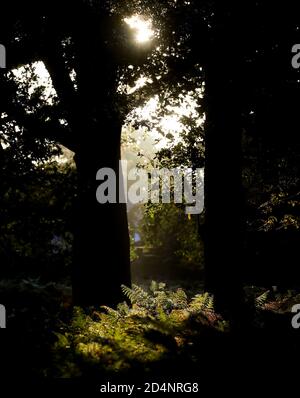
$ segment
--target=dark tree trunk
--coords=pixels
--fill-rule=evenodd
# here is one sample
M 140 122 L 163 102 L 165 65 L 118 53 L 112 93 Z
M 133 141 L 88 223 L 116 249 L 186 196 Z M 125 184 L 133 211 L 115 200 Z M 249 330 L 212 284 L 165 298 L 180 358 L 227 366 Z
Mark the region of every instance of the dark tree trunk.
M 243 298 L 240 274 L 241 269 L 242 225 L 242 195 L 241 172 L 241 112 L 240 108 L 239 83 L 240 63 L 237 56 L 240 50 L 236 44 L 235 36 L 239 33 L 235 31 L 236 25 L 232 14 L 229 18 L 224 9 L 223 11 L 211 44 L 205 71 L 206 85 L 205 101 L 206 107 L 206 121 L 205 140 L 206 150 L 205 181 L 205 218 L 206 222 L 205 231 L 206 281 L 207 287 L 215 296 L 217 310 L 230 318 L 235 319 L 242 315 L 240 311 Z
M 102 128 L 96 128 L 93 134 L 95 139 L 81 146 L 76 155 L 76 160 L 78 176 L 78 200 L 76 210 L 75 254 L 73 280 L 73 291 L 74 303 L 78 305 L 114 305 L 122 300 L 121 289 L 121 284 L 130 285 L 130 265 L 129 240 L 126 208 L 126 204 L 99 204 L 96 200 L 96 191 L 97 187 L 96 174 L 99 169 L 108 167 L 115 170 L 118 182 L 120 151 L 121 125 L 112 122 L 106 123 L 102 119 Z
M 74 216 L 75 236 L 73 279 L 73 292 L 74 304 L 86 306 L 93 305 L 113 305 L 123 299 L 121 293 L 121 284 L 130 285 L 130 250 L 126 208 L 126 204 L 99 204 L 96 199 L 96 191 L 99 184 L 96 180 L 97 171 L 102 168 L 110 168 L 114 170 L 118 181 L 120 153 L 122 118 L 119 113 L 117 104 L 118 64 L 111 52 L 109 45 L 112 32 L 110 16 L 98 15 L 87 3 L 81 5 L 76 11 L 72 27 L 73 31 L 74 60 L 76 76 L 76 91 L 69 77 L 69 72 L 66 68 L 59 38 L 54 30 L 50 36 L 45 61 L 54 85 L 65 110 L 72 133 L 78 177 L 78 197 Z
M 126 205 L 118 203 L 99 204 L 96 199 L 96 191 L 100 182 L 96 180 L 96 174 L 100 168 L 110 168 L 115 171 L 117 188 L 117 203 L 118 201 L 118 184 L 122 121 L 117 109 L 116 103 L 117 99 L 118 66 L 103 43 L 103 35 L 99 31 L 98 20 L 91 19 L 83 34 L 80 32 L 77 43 L 79 64 L 78 75 L 79 110 L 78 115 L 74 115 L 75 134 L 77 138 L 78 146 L 76 153 L 76 160 L 79 182 L 77 215 L 77 227 L 75 241 L 75 256 L 73 280 L 74 298 L 75 304 L 86 305 L 112 305 L 118 303 L 122 299 L 121 290 L 121 284 L 130 285 L 130 247 L 127 220 Z

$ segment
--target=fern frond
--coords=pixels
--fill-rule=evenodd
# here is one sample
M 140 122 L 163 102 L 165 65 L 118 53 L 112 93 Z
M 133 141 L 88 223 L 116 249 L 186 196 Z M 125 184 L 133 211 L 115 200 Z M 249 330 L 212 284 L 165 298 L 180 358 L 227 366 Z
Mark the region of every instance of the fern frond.
M 120 313 L 119 311 L 115 310 L 110 307 L 106 306 L 101 306 L 101 308 L 105 310 L 107 314 L 113 318 L 119 318 L 121 314 Z
M 255 303 L 256 307 L 260 308 L 264 306 L 267 303 L 269 296 L 270 291 L 269 290 L 265 292 L 259 296 L 255 299 Z
M 121 288 L 123 293 L 130 301 L 131 302 L 133 297 L 133 293 L 132 289 L 124 285 L 121 285 Z
M 214 307 L 214 298 L 209 293 L 205 292 L 206 293 L 196 295 L 192 300 L 189 307 L 189 310 L 193 312 L 213 311 Z
M 178 288 L 175 292 L 171 292 L 170 297 L 171 301 L 172 300 L 174 310 L 175 309 L 186 309 L 188 306 L 188 299 L 186 294 L 183 289 Z
M 140 287 L 136 285 L 132 285 L 132 288 L 122 285 L 122 290 L 125 296 L 130 300 L 131 304 L 136 304 L 140 306 L 145 308 L 149 308 L 153 307 L 154 303 L 154 298 L 149 295 L 145 290 Z

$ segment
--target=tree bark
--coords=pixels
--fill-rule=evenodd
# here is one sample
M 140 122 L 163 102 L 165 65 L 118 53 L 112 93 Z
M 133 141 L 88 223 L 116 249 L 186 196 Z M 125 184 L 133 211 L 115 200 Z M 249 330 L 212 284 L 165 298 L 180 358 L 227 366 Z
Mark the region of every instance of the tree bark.
M 97 187 L 96 174 L 100 168 L 108 167 L 114 170 L 118 181 L 120 152 L 121 124 L 102 121 L 103 135 L 94 130 L 94 136 L 100 135 L 101 139 L 97 139 L 81 145 L 76 155 L 76 161 L 78 177 L 78 194 L 76 210 L 75 249 L 73 280 L 73 296 L 75 305 L 114 305 L 122 300 L 121 284 L 130 285 L 130 262 L 129 239 L 126 208 L 126 204 L 113 203 L 99 204 L 96 200 L 96 191 Z
M 220 19 L 210 46 L 205 72 L 206 85 L 205 90 L 206 119 L 205 142 L 206 149 L 205 160 L 205 269 L 207 289 L 213 293 L 215 297 L 216 309 L 230 319 L 236 319 L 241 316 L 241 307 L 243 299 L 242 286 L 240 275 L 241 268 L 242 228 L 242 200 L 241 145 L 241 116 L 239 86 L 240 63 L 237 55 L 239 51 L 235 38 L 238 33 L 234 19 L 234 15 L 227 16 L 228 10 L 220 10 Z
M 74 304 L 83 306 L 106 305 L 114 305 L 122 300 L 121 284 L 130 285 L 130 249 L 127 219 L 126 204 L 99 204 L 96 199 L 97 182 L 96 175 L 100 168 L 110 168 L 114 170 L 118 181 L 120 153 L 122 120 L 117 105 L 118 64 L 110 52 L 108 43 L 111 30 L 106 31 L 104 27 L 109 26 L 109 16 L 100 17 L 86 3 L 77 12 L 73 24 L 74 61 L 76 76 L 76 89 L 71 81 L 62 56 L 61 42 L 58 36 L 55 40 L 55 31 L 49 38 L 46 63 L 55 87 L 66 113 L 74 142 L 78 181 L 78 192 L 74 217 L 75 233 L 73 275 L 72 274 Z

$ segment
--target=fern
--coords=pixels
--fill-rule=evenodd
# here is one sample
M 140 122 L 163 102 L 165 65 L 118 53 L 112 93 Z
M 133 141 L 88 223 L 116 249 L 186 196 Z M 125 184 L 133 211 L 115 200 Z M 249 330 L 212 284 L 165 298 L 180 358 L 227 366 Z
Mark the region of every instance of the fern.
M 114 320 L 117 319 L 121 317 L 121 312 L 119 310 L 115 310 L 107 306 L 102 306 L 101 308 L 105 310 L 107 315 L 109 315 L 113 321 Z
M 163 291 L 158 291 L 154 293 L 155 295 L 155 306 L 157 311 L 161 309 L 165 312 L 168 313 L 174 308 L 173 303 L 166 291 L 162 290 Z
M 125 302 L 118 304 L 117 308 L 118 312 L 122 315 L 120 316 L 127 316 L 129 314 L 130 310 L 130 309 L 127 303 Z
M 255 303 L 256 307 L 260 308 L 264 307 L 268 300 L 270 291 L 269 290 L 265 292 L 259 296 L 255 299 Z
M 123 294 L 131 301 L 131 307 L 126 303 L 119 304 L 117 308 L 101 307 L 102 311 L 91 313 L 98 317 L 90 316 L 79 308 L 75 308 L 73 321 L 66 327 L 63 333 L 56 334 L 57 342 L 54 348 L 56 365 L 57 363 L 59 373 L 67 377 L 80 376 L 92 366 L 98 373 L 109 372 L 125 372 L 135 368 L 137 364 L 142 367 L 146 365 L 155 367 L 158 361 L 168 359 L 174 361 L 174 353 L 178 351 L 191 353 L 190 346 L 201 327 L 207 325 L 221 331 L 226 331 L 227 325 L 213 310 L 214 304 L 213 297 L 207 293 L 196 295 L 192 300 L 188 300 L 186 293 L 181 289 L 174 291 L 167 290 L 164 284 L 152 282 L 148 292 L 135 284 L 130 288 L 122 285 Z M 197 326 L 193 328 L 195 321 Z
M 150 286 L 150 291 L 154 294 L 159 291 L 161 291 L 165 289 L 166 285 L 166 284 L 161 282 L 159 283 L 155 281 L 152 280 Z
M 122 285 L 122 290 L 124 295 L 130 300 L 131 304 L 136 304 L 144 308 L 150 309 L 154 307 L 155 306 L 155 302 L 154 298 L 149 295 L 145 290 L 140 287 L 136 285 L 132 285 L 132 289 L 124 285 Z
M 170 294 L 170 298 L 173 304 L 173 308 L 176 309 L 186 309 L 188 306 L 188 299 L 186 294 L 183 289 L 178 288 L 175 292 L 171 292 Z
M 189 310 L 192 312 L 198 312 L 213 311 L 214 309 L 214 298 L 210 294 L 206 292 L 207 293 L 196 295 L 192 300 L 189 306 Z

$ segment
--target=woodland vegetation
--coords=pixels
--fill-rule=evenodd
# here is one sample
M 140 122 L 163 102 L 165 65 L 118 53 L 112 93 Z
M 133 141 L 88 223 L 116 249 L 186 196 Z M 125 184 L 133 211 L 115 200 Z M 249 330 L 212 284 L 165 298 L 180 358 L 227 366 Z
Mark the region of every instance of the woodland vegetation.
M 8 332 L 0 342 L 7 373 L 42 378 L 106 377 L 110 375 L 198 375 L 214 366 L 216 370 L 226 367 L 226 357 L 236 355 L 237 362 L 264 356 L 270 361 L 280 354 L 287 356 L 299 347 L 299 332 L 291 327 L 292 305 L 299 303 L 300 149 L 298 118 L 300 91 L 300 71 L 292 66 L 292 46 L 300 41 L 300 25 L 296 6 L 281 6 L 263 1 L 165 0 L 122 1 L 102 0 L 44 0 L 39 2 L 11 0 L 1 13 L 0 42 L 6 49 L 7 67 L 0 70 L 0 302 L 6 307 Z M 119 163 L 123 150 L 133 152 L 140 167 L 176 167 L 205 168 L 205 210 L 200 215 L 186 215 L 184 205 L 151 203 L 126 208 L 125 204 L 100 204 L 96 202 L 97 170 L 109 167 L 119 175 Z M 133 15 L 151 23 L 151 33 L 140 42 L 136 36 L 140 28 L 131 26 L 125 21 Z M 152 154 L 143 151 L 140 140 L 149 141 Z

